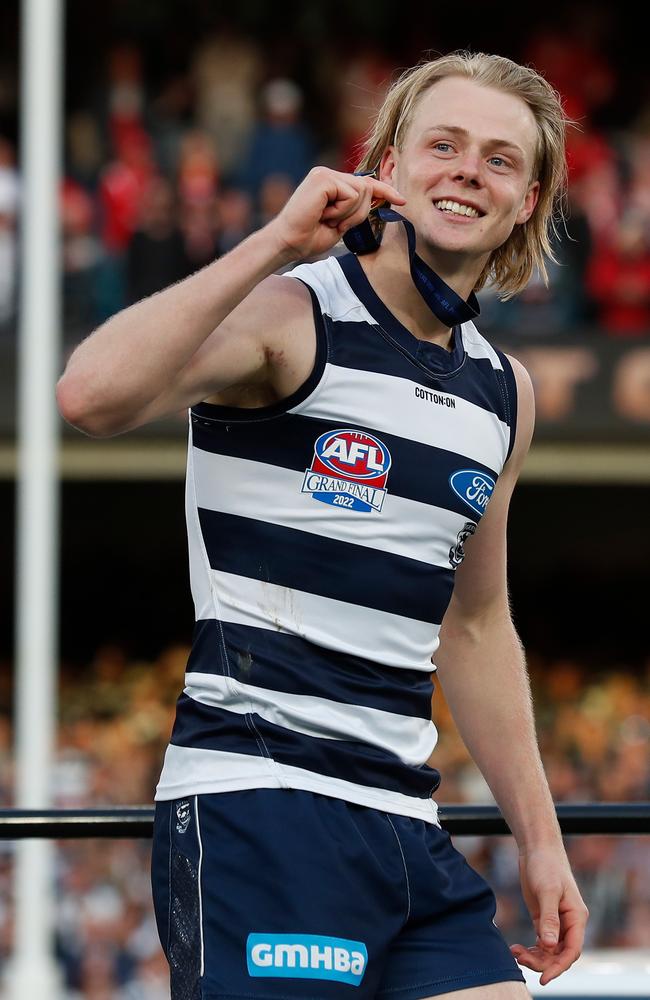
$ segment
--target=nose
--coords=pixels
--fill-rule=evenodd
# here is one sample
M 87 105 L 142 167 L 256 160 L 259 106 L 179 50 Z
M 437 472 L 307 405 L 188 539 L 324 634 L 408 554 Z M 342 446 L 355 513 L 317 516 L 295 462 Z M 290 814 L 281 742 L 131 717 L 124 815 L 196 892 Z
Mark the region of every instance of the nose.
M 483 162 L 479 152 L 465 151 L 460 161 L 455 164 L 454 179 L 459 182 L 468 184 L 474 187 L 480 187 L 482 183 Z

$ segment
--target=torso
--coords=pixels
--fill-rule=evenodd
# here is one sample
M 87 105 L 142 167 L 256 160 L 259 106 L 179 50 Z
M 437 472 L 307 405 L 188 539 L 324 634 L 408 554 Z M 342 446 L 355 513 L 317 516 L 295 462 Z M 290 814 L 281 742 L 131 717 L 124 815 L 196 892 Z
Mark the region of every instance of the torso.
M 479 522 L 506 459 L 514 425 L 501 358 L 471 325 L 454 331 L 452 352 L 415 337 L 387 310 L 351 257 L 303 266 L 297 273 L 319 296 L 319 327 L 298 307 L 284 337 L 273 343 L 275 378 L 219 393 L 220 403 L 244 402 L 239 411 L 200 404 L 192 408 L 188 462 L 187 511 L 191 579 L 197 630 L 156 799 L 257 787 L 300 788 L 435 822 L 430 796 L 438 774 L 426 766 L 437 737 L 431 721 L 431 661 L 464 547 Z M 251 412 L 251 406 L 269 400 L 266 412 Z

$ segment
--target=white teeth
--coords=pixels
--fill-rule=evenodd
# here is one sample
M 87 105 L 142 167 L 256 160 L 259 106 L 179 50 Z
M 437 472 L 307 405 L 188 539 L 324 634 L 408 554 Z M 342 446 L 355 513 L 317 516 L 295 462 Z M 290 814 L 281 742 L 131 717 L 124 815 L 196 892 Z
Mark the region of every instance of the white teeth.
M 455 201 L 443 200 L 438 202 L 434 203 L 436 207 L 444 211 L 449 211 L 455 214 L 466 215 L 472 217 L 479 217 L 479 213 L 472 207 L 465 205 L 461 205 Z

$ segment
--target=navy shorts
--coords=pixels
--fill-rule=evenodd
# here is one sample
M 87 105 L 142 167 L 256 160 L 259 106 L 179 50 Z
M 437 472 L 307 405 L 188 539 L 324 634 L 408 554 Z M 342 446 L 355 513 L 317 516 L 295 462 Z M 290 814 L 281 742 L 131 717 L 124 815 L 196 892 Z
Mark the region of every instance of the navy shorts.
M 152 864 L 153 897 L 159 936 L 171 969 L 171 1000 L 229 1000 L 252 998 L 318 1000 L 348 995 L 356 1000 L 412 1000 L 488 983 L 525 980 L 494 922 L 495 900 L 492 890 L 451 844 L 448 834 L 432 824 L 300 790 L 259 789 L 194 796 L 156 803 Z

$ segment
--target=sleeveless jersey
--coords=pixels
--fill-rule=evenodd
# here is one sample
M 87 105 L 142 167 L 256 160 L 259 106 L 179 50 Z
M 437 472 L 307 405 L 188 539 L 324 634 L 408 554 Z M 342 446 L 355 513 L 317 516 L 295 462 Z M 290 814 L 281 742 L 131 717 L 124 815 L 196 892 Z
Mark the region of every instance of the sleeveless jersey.
M 437 822 L 433 793 L 440 777 L 427 763 L 438 738 L 431 716 L 433 658 L 456 572 L 511 450 L 516 424 L 516 388 L 510 362 L 480 335 L 471 321 L 453 330 L 451 351 L 414 337 L 376 295 L 356 257 L 350 254 L 296 267 L 285 280 L 301 280 L 310 288 L 317 331 L 316 364 L 307 382 L 290 398 L 260 409 L 230 408 L 201 403 L 191 408 L 186 498 L 191 586 L 197 614 L 193 644 L 155 799 L 163 801 L 193 794 L 266 787 L 307 789 L 367 806 Z

